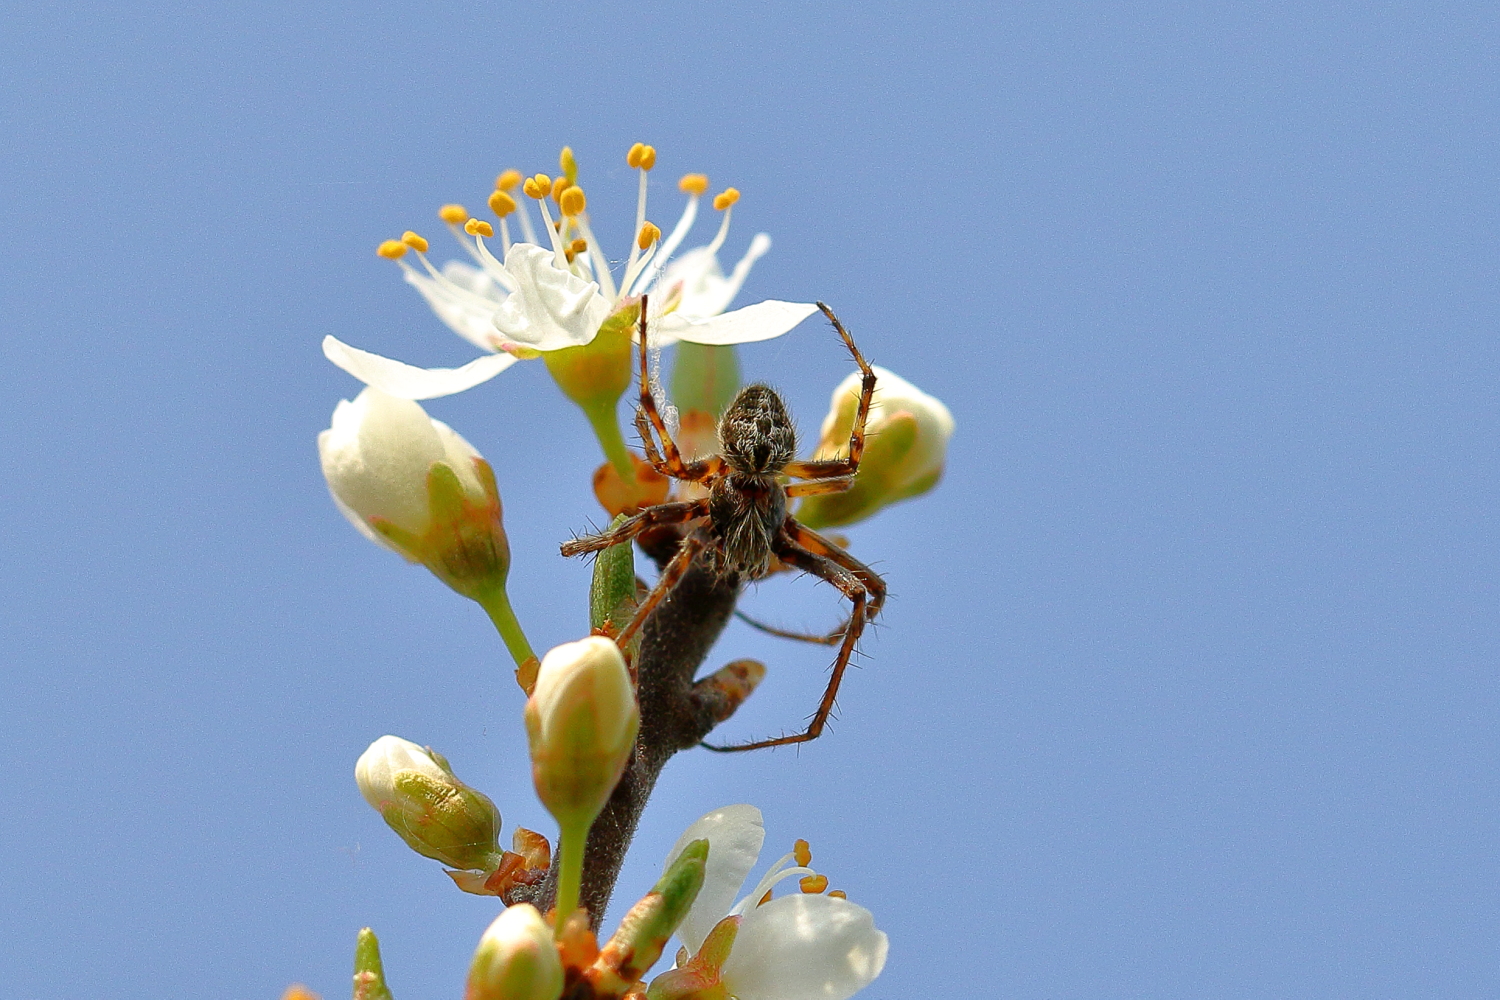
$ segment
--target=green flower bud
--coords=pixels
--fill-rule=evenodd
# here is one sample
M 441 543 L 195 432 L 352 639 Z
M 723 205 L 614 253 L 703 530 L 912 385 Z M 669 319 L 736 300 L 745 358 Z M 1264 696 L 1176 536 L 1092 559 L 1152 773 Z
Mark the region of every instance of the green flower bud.
M 703 886 L 710 843 L 706 838 L 689 843 L 673 861 L 654 888 L 626 914 L 616 932 L 601 951 L 589 976 L 597 990 L 606 995 L 616 995 L 641 978 L 660 956 L 664 947 L 688 913 Z
M 356 946 L 353 981 L 353 1000 L 393 1000 L 392 995 L 386 984 L 377 938 L 371 928 L 366 927 L 359 932 Z
M 524 713 L 532 760 L 534 783 L 539 797 L 565 831 L 581 827 L 585 831 L 607 801 L 631 757 L 639 724 L 639 712 L 631 682 L 619 649 L 611 639 L 593 635 L 580 641 L 557 646 L 543 657 L 535 686 Z
M 460 870 L 492 871 L 501 863 L 502 853 L 498 843 L 502 817 L 491 799 L 457 779 L 444 757 L 430 749 L 388 734 L 373 743 L 358 760 L 354 774 L 362 795 L 400 837 L 416 852 Z
M 947 443 L 954 429 L 954 420 L 944 404 L 888 370 L 874 365 L 877 381 L 866 427 L 866 444 L 856 479 L 846 492 L 807 497 L 795 513 L 798 519 L 812 528 L 836 527 L 865 519 L 886 505 L 923 494 L 936 485 L 943 472 Z M 846 456 L 860 394 L 860 377 L 857 371 L 844 380 L 833 393 L 830 412 L 825 418 L 815 460 L 837 459 Z
M 471 964 L 464 996 L 466 1000 L 557 1000 L 563 990 L 564 972 L 550 928 L 531 904 L 519 904 L 508 908 L 496 918 L 482 936 Z

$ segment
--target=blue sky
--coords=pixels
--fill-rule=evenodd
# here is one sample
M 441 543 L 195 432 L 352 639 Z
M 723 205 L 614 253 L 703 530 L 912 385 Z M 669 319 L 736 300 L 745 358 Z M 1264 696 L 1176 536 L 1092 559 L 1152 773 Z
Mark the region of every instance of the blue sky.
M 644 890 L 680 829 L 710 807 L 747 800 L 765 810 L 770 848 L 809 838 L 818 863 L 891 934 L 891 961 L 870 998 L 966 993 L 1018 997 L 1488 997 L 1500 992 L 1497 543 L 1497 14 L 1483 4 L 663 4 L 661 5 L 9 5 L 0 37 L 0 217 L 13 244 L 0 294 L 0 566 L 0 755 L 11 803 L 0 815 L 0 996 L 272 998 L 291 980 L 343 996 L 356 929 L 375 926 L 399 1000 L 454 997 L 493 903 L 457 894 L 437 866 L 408 852 L 356 794 L 353 760 L 386 731 L 436 746 L 516 824 L 552 830 L 530 791 L 511 667 L 480 611 L 354 534 L 327 501 L 312 442 L 356 384 L 318 354 L 324 334 L 430 366 L 470 357 L 372 248 L 407 227 L 435 232 L 436 205 L 482 199 L 498 169 L 550 170 L 564 142 L 578 151 L 602 240 L 625 240 L 634 188 L 622 155 L 635 140 L 656 145 L 663 182 L 691 169 L 743 190 L 728 256 L 764 230 L 776 240 L 743 296 L 832 303 L 872 358 L 947 401 L 959 424 L 939 490 L 850 530 L 854 551 L 888 576 L 894 596 L 829 736 L 797 752 L 680 756 L 667 771 L 621 880 L 621 898 Z M 556 557 L 555 543 L 598 518 L 585 487 L 599 456 L 584 424 L 536 366 L 520 366 L 478 390 L 429 405 L 496 464 L 515 556 L 511 596 L 536 645 L 576 639 L 584 628 L 587 570 Z M 729 728 L 745 738 L 793 727 L 817 701 L 826 654 L 732 628 L 709 659 L 763 658 L 771 677 Z M 809 434 L 848 363 L 827 329 L 814 323 L 741 353 L 746 374 L 780 386 Z M 791 625 L 828 624 L 839 612 L 829 587 L 777 579 L 746 604 Z

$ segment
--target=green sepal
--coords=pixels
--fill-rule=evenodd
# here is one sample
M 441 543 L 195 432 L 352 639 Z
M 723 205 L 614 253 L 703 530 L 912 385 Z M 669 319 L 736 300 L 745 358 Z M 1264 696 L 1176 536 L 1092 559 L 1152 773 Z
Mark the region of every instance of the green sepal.
M 631 352 L 633 330 L 639 319 L 639 302 L 627 305 L 607 318 L 591 342 L 584 345 L 543 352 L 543 358 L 555 381 L 567 397 L 591 415 L 607 410 L 611 412 L 615 404 L 631 383 Z
M 708 839 L 699 839 L 690 843 L 672 863 L 652 890 L 625 915 L 617 930 L 601 953 L 600 963 L 616 963 L 613 972 L 626 984 L 638 980 L 659 958 L 666 944 L 688 913 L 704 883 L 709 846 Z
M 464 517 L 467 498 L 464 488 L 456 472 L 446 463 L 439 461 L 430 466 L 427 477 L 428 501 L 432 524 L 447 524 L 460 521 Z
M 355 949 L 353 984 L 353 1000 L 394 1000 L 387 986 L 377 938 L 372 929 L 367 927 L 359 932 Z
M 502 822 L 500 812 L 488 796 L 460 782 L 443 783 L 418 770 L 400 770 L 391 777 L 398 801 L 381 811 L 382 818 L 415 852 L 457 869 L 494 871 L 500 862 L 502 851 L 498 843 Z
M 675 346 L 675 360 L 671 386 L 671 398 L 680 411 L 700 411 L 716 417 L 721 415 L 740 387 L 740 374 L 736 350 L 733 345 L 703 345 L 682 341 Z
M 595 630 L 602 628 L 606 621 L 611 622 L 616 631 L 623 628 L 634 612 L 636 592 L 633 545 L 628 541 L 599 551 L 594 565 L 590 593 L 590 627 Z M 609 528 L 616 528 L 627 519 L 623 514 L 615 517 Z
M 851 487 L 844 492 L 806 497 L 796 512 L 797 519 L 807 526 L 816 529 L 846 525 L 870 516 L 885 505 L 916 494 L 909 485 L 902 487 L 896 482 L 904 462 L 915 444 L 920 426 L 912 414 L 901 412 L 886 420 L 878 433 L 867 440 L 859 470 Z M 923 489 L 930 488 L 937 478 L 932 478 Z

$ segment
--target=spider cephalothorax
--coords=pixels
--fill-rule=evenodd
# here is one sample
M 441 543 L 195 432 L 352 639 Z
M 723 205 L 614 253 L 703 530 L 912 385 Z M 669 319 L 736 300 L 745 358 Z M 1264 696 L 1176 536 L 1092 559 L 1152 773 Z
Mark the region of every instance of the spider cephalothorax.
M 652 395 L 647 362 L 646 297 L 641 301 L 640 406 L 635 420 L 649 461 L 659 473 L 708 488 L 708 497 L 650 506 L 608 531 L 578 538 L 561 545 L 566 557 L 629 542 L 649 529 L 681 524 L 686 529 L 677 550 L 616 641 L 623 648 L 696 560 L 716 573 L 751 581 L 767 576 L 775 562 L 804 571 L 836 586 L 854 605 L 847 623 L 818 641 L 840 645 L 828 685 L 806 732 L 720 749 L 743 750 L 809 741 L 820 735 L 833 708 L 841 678 L 866 623 L 878 613 L 887 593 L 881 577 L 827 538 L 799 523 L 788 511 L 788 498 L 847 491 L 858 470 L 876 377 L 849 334 L 826 305 L 817 304 L 837 330 L 862 373 L 861 392 L 846 459 L 797 462 L 795 430 L 783 401 L 773 389 L 759 383 L 741 389 L 717 425 L 723 454 L 691 462 L 683 460 Z M 785 477 L 803 480 L 786 486 Z

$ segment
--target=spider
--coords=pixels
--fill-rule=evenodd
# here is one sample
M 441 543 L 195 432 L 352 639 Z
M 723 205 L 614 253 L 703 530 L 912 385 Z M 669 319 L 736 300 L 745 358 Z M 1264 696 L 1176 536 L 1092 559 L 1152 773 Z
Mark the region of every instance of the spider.
M 876 375 L 829 306 L 817 303 L 844 342 L 863 376 L 860 400 L 852 428 L 847 459 L 797 462 L 795 430 L 783 399 L 769 386 L 754 383 L 739 390 L 717 425 L 722 454 L 691 462 L 683 459 L 659 411 L 651 389 L 647 358 L 647 297 L 641 297 L 639 403 L 635 420 L 649 463 L 665 476 L 707 487 L 708 497 L 650 506 L 606 532 L 576 538 L 560 546 L 563 556 L 574 556 L 629 542 L 649 529 L 670 525 L 684 525 L 685 533 L 675 553 L 616 640 L 622 649 L 697 560 L 715 575 L 753 581 L 767 577 L 778 563 L 806 572 L 835 586 L 853 603 L 849 621 L 820 641 L 840 645 L 826 690 L 805 732 L 730 746 L 703 745 L 718 751 L 741 751 L 806 742 L 819 737 L 833 709 L 840 682 L 865 625 L 877 615 L 888 593 L 883 578 L 835 543 L 798 522 L 788 511 L 788 498 L 842 492 L 850 487 L 859 468 Z M 781 476 L 805 480 L 786 486 Z

